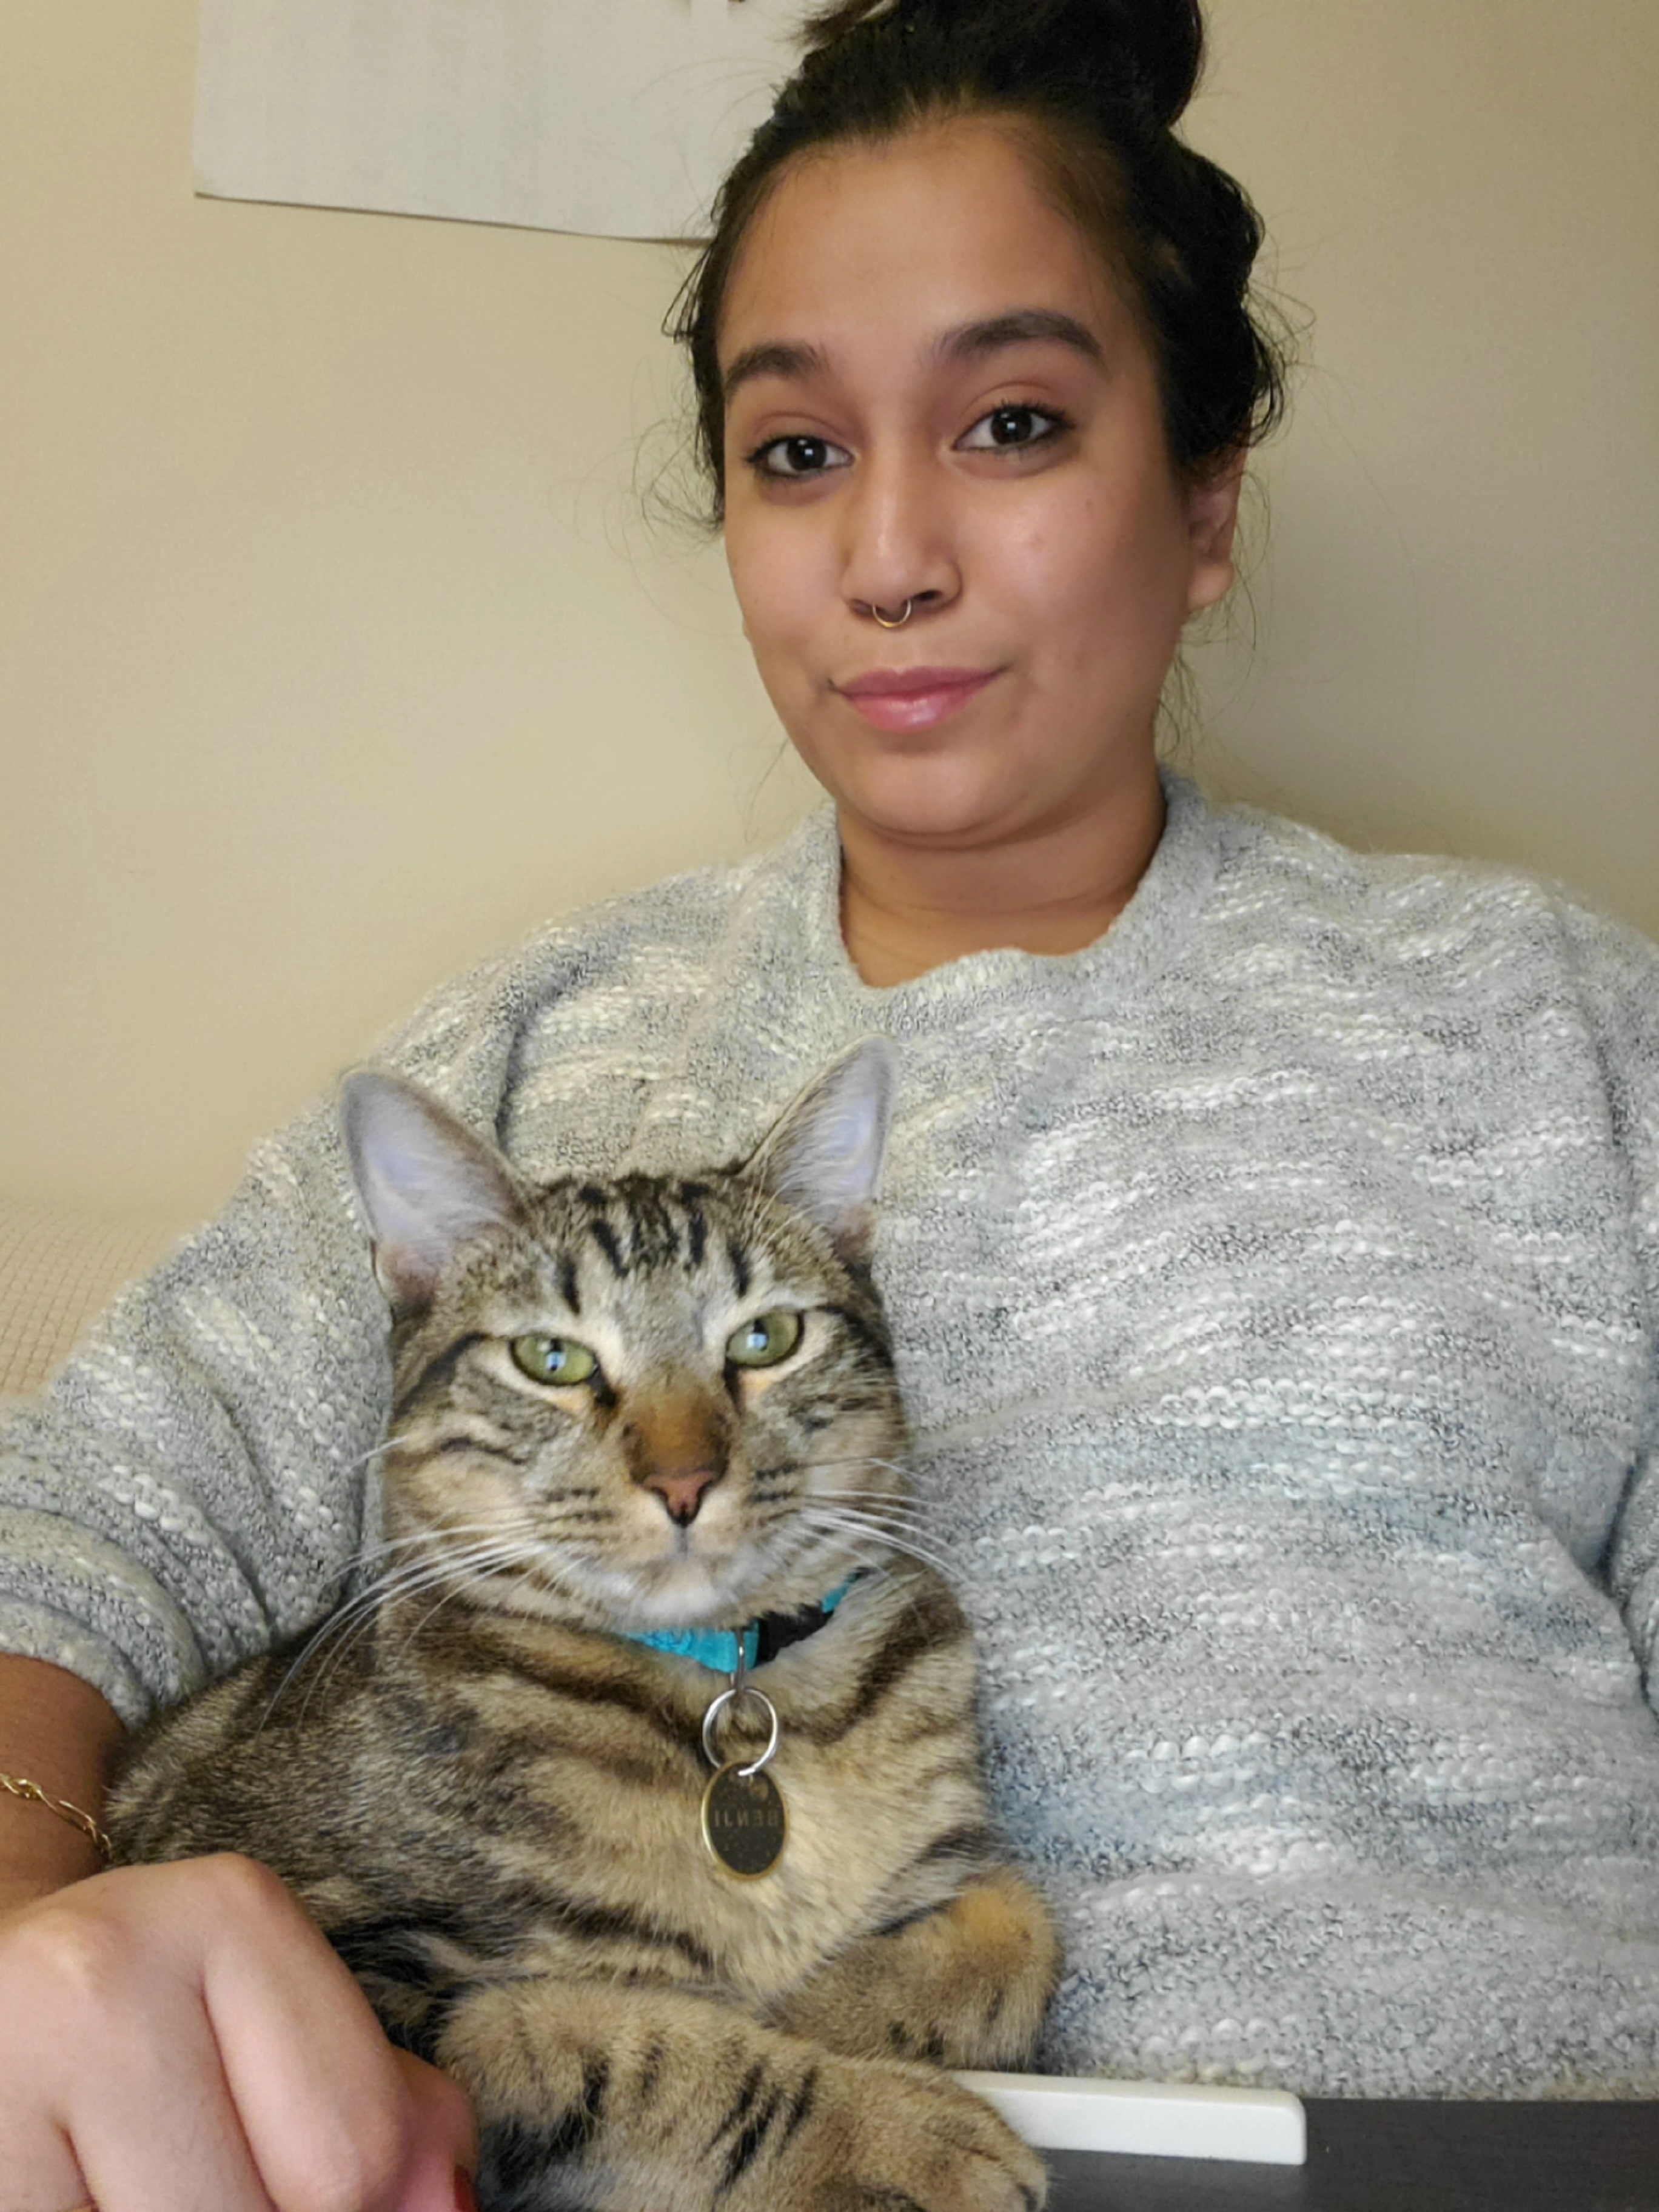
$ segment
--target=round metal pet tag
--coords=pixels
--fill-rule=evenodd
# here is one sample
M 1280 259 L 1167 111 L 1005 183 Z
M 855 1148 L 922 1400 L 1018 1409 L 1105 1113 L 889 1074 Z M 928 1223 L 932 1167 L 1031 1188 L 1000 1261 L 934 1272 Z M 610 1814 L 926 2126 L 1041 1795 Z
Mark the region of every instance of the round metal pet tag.
M 787 1814 L 783 1796 L 768 1772 L 733 1764 L 722 1768 L 709 1780 L 702 1802 L 702 1829 L 708 1848 L 730 1873 L 745 1880 L 769 1874 L 781 1855 L 787 1833 Z

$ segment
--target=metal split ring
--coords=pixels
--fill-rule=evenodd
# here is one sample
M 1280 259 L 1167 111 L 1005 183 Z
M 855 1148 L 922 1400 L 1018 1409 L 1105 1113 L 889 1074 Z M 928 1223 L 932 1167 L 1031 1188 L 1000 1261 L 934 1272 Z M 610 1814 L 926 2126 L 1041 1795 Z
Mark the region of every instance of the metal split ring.
M 737 1699 L 744 1696 L 757 1700 L 764 1708 L 769 1726 L 769 1735 L 765 1748 L 753 1762 L 738 1769 L 739 1775 L 746 1781 L 769 1765 L 777 1751 L 781 1729 L 775 1710 L 765 1694 L 740 1679 L 713 1699 L 702 1719 L 702 1745 L 709 1764 L 718 1769 L 722 1765 L 714 1741 L 716 1719 Z

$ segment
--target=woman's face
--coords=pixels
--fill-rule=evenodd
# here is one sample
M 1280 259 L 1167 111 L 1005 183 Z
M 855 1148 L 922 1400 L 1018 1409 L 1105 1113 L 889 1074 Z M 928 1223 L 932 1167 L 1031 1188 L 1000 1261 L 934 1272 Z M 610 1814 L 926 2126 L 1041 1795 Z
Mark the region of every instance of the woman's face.
M 1236 475 L 1195 492 L 1178 479 L 1168 458 L 1154 364 L 1135 319 L 1089 241 L 1041 195 L 1014 141 L 993 123 L 933 125 L 874 149 L 837 149 L 791 169 L 750 227 L 727 291 L 719 349 L 726 386 L 726 545 L 732 573 L 761 677 L 797 750 L 842 807 L 884 836 L 950 848 L 1019 837 L 1113 803 L 1126 777 L 1149 775 L 1156 706 L 1185 620 L 1229 588 Z M 896 613 L 908 599 L 915 609 L 902 629 L 882 629 L 869 610 Z

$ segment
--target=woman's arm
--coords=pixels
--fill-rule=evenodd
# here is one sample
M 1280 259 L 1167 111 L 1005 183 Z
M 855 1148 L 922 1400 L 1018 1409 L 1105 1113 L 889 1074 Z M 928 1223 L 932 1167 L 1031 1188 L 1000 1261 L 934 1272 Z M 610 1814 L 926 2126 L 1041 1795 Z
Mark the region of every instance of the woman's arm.
M 465 2097 L 439 2074 L 389 2046 L 349 1973 L 275 1878 L 248 1862 L 226 1858 L 100 1875 L 94 1842 L 46 1807 L 0 1794 L 0 2166 L 9 2209 L 53 2212 L 95 2197 L 100 2212 L 157 2212 L 182 2203 L 210 2203 L 229 2212 L 458 2212 L 468 2204 L 475 2139 Z M 106 1700 L 73 1675 L 45 1662 L 0 1657 L 0 1770 L 97 1814 L 106 1765 L 122 1727 Z

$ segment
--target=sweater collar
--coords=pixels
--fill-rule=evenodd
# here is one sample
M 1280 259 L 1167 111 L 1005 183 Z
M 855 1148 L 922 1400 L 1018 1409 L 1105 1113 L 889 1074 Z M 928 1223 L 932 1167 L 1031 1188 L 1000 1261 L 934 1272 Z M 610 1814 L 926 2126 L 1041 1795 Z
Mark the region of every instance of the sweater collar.
M 838 1002 L 852 1032 L 882 1028 L 896 1036 L 957 1026 L 965 1006 L 1016 1005 L 1038 988 L 1050 1012 L 1063 1012 L 1068 998 L 1093 1010 L 1104 990 L 1120 1000 L 1148 988 L 1182 949 L 1213 889 L 1219 862 L 1218 818 L 1194 784 L 1169 769 L 1159 769 L 1167 810 L 1164 834 L 1142 878 L 1118 917 L 1096 942 L 1073 954 L 1040 955 L 1009 947 L 969 954 L 893 987 L 866 986 L 843 948 L 840 920 L 842 857 L 835 811 L 828 803 L 811 811 L 785 843 L 761 861 L 754 882 L 769 919 L 792 942 L 768 946 L 772 962 L 787 962 L 797 991 Z

